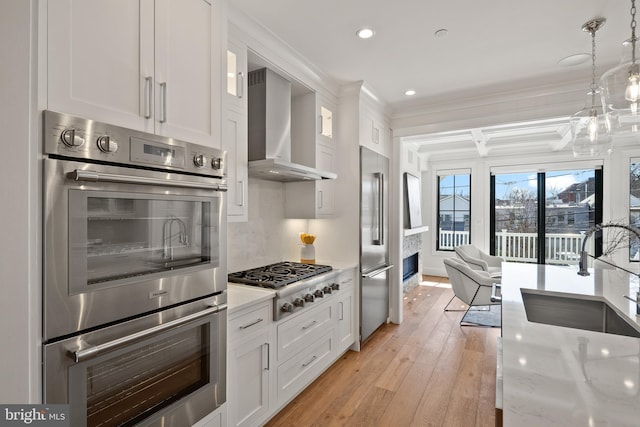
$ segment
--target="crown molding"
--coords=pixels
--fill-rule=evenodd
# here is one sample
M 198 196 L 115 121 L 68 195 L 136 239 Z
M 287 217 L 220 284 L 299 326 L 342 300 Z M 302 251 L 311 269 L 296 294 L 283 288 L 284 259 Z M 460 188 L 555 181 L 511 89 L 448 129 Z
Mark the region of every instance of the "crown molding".
M 337 81 L 329 76 L 308 60 L 290 45 L 266 27 L 230 4 L 228 10 L 230 34 L 240 39 L 254 53 L 272 65 L 280 73 L 316 91 L 325 92 L 336 98 L 341 90 Z

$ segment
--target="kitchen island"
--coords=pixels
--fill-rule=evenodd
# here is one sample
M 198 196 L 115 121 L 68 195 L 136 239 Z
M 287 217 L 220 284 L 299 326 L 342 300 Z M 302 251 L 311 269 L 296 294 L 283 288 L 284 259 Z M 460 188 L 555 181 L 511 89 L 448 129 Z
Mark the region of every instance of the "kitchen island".
M 504 263 L 502 285 L 502 397 L 504 425 L 521 427 L 558 426 L 638 426 L 640 422 L 640 339 L 631 337 L 544 324 L 528 321 L 521 292 L 561 295 L 579 299 L 593 299 L 605 302 L 640 331 L 635 303 L 626 299 L 625 295 L 634 297 L 638 291 L 638 278 L 620 270 L 592 270 L 590 276 L 577 276 L 577 268 L 544 265 Z

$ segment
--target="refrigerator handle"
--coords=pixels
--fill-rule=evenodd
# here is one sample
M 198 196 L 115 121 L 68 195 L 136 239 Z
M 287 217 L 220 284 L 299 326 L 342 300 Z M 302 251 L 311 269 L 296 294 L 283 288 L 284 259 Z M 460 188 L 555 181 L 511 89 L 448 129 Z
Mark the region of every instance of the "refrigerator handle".
M 395 266 L 393 265 L 385 265 L 383 267 L 367 273 L 362 273 L 361 276 L 363 278 L 371 278 L 376 276 L 384 272 L 389 270 Z
M 381 172 L 377 172 L 373 174 L 377 181 L 377 225 L 375 228 L 377 231 L 377 238 L 373 240 L 373 244 L 379 246 L 384 246 L 384 205 L 383 207 L 384 199 L 383 195 L 384 193 L 384 174 Z

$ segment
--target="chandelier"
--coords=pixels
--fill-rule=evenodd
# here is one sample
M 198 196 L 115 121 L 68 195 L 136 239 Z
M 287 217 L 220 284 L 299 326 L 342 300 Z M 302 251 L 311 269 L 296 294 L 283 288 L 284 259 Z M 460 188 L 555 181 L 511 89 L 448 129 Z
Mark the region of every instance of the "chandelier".
M 597 18 L 587 22 L 582 26 L 582 30 L 591 34 L 592 40 L 592 78 L 586 106 L 571 117 L 570 122 L 571 127 L 573 152 L 575 157 L 599 156 L 607 154 L 611 151 L 611 143 L 610 124 L 605 115 L 598 95 L 600 92 L 596 84 L 596 49 L 595 34 L 602 27 L 606 20 L 603 18 Z
M 637 40 L 635 32 L 636 26 L 636 13 L 635 0 L 631 0 L 631 39 L 619 65 L 602 74 L 600 82 L 602 87 L 602 102 L 612 132 L 618 134 L 640 132 L 640 116 L 639 112 L 640 94 L 640 67 L 638 63 L 638 55 L 636 51 Z

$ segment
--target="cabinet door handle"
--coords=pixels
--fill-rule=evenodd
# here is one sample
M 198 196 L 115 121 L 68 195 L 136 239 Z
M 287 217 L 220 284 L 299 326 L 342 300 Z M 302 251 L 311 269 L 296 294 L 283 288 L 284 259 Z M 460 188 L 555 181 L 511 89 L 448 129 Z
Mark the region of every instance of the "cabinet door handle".
M 161 115 L 159 121 L 161 123 L 165 123 L 167 120 L 167 84 L 166 82 L 162 82 L 161 84 L 160 82 L 161 106 Z
M 302 364 L 302 367 L 306 367 L 311 364 L 311 363 L 317 359 L 317 356 L 315 355 L 307 362 Z
M 238 328 L 242 330 L 243 330 L 251 327 L 263 321 L 265 319 L 261 318 L 258 318 L 258 319 L 254 321 L 249 323 L 250 324 L 242 325 Z
M 240 202 L 237 204 L 242 207 L 245 205 L 245 188 L 244 181 L 242 180 L 238 181 L 238 182 L 240 189 Z
M 243 72 L 238 72 L 238 76 L 237 83 L 238 87 L 237 88 L 238 98 L 241 99 L 244 97 L 244 76 Z
M 341 302 L 339 302 L 340 306 L 340 315 L 339 320 L 344 320 L 344 304 L 341 300 Z
M 267 363 L 263 363 L 263 370 L 270 370 L 270 353 L 269 351 L 270 347 L 269 343 L 264 343 L 262 347 L 263 347 L 263 361 Z
M 151 106 L 152 100 L 153 80 L 151 76 L 145 77 L 144 98 L 144 118 L 147 119 L 151 118 Z
M 324 191 L 320 190 L 318 192 L 318 208 L 323 208 L 323 192 Z
M 302 330 L 305 330 L 310 328 L 316 324 L 317 322 L 317 320 L 315 320 L 313 321 L 309 324 L 302 327 Z

